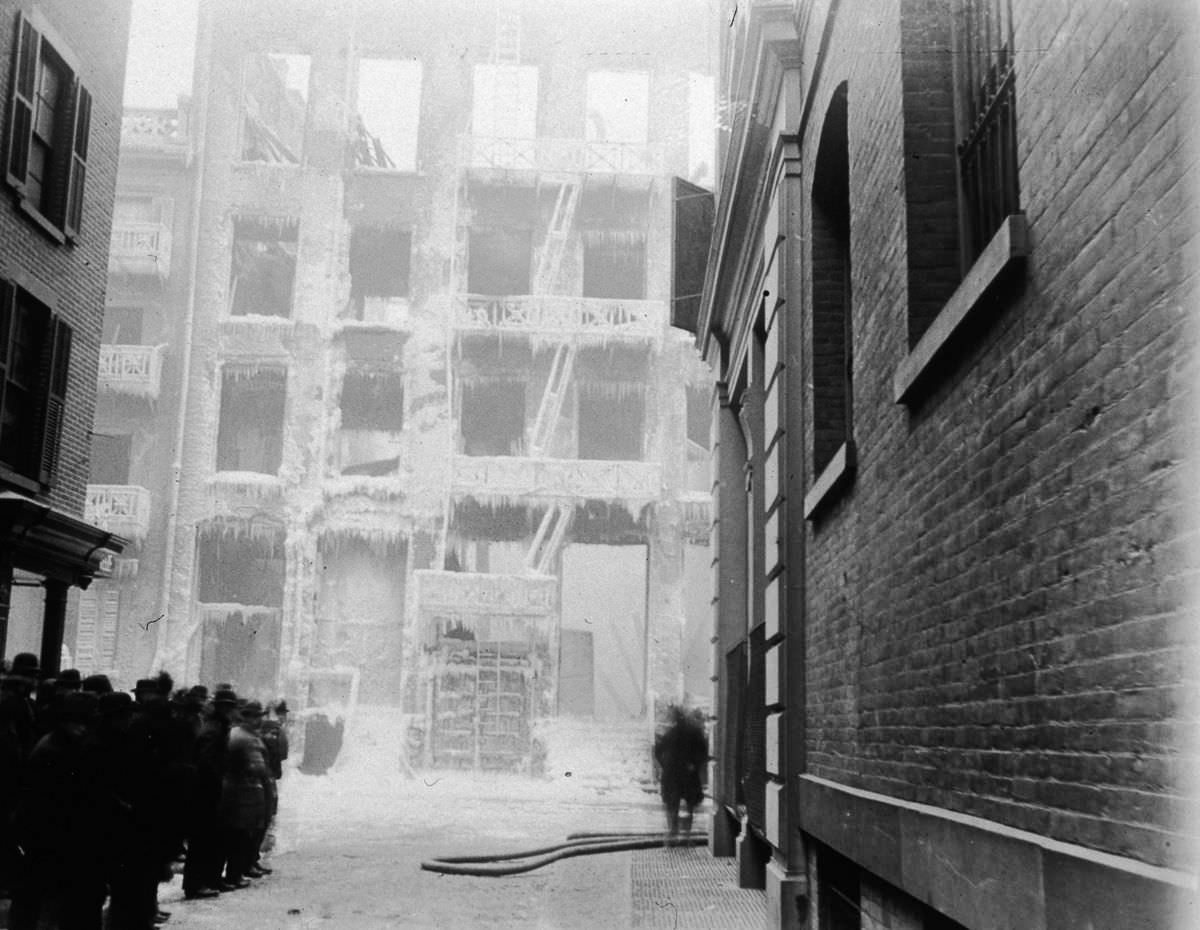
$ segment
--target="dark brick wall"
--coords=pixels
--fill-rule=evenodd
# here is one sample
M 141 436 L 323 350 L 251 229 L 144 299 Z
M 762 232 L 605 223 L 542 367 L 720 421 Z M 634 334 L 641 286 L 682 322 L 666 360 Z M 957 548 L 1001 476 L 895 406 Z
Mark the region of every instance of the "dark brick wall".
M 1196 82 L 1179 4 L 1016 0 L 1019 187 L 1031 230 L 1031 254 L 1020 280 L 1003 292 L 924 401 L 911 409 L 892 402 L 892 373 L 908 351 L 912 275 L 927 251 L 943 248 L 914 217 L 923 175 L 907 166 L 925 106 L 945 106 L 904 92 L 902 78 L 914 61 L 900 56 L 900 3 L 841 3 L 811 113 L 823 114 L 838 83 L 849 81 L 849 114 L 856 477 L 808 533 L 808 761 L 810 773 L 890 795 L 966 812 L 1076 843 L 1165 865 L 1185 863 L 1180 827 L 1193 802 L 1184 798 L 1181 759 L 1185 560 L 1178 515 L 1193 333 L 1184 325 L 1187 294 L 1182 253 L 1194 240 L 1194 209 L 1185 180 L 1183 93 Z M 810 174 L 821 129 L 815 116 L 803 142 L 803 163 Z
M 63 437 L 57 480 L 47 499 L 55 506 L 77 515 L 82 514 L 87 476 L 111 226 L 111 214 L 116 179 L 126 48 L 129 24 L 129 0 L 40 0 L 38 6 L 82 65 L 79 76 L 94 97 L 81 234 L 73 245 L 56 244 L 17 208 L 8 188 L 0 198 L 0 267 L 10 274 L 20 270 L 57 296 L 57 311 L 74 330 Z M 1 0 L 0 5 L 0 93 L 4 102 L 3 151 L 7 152 L 7 115 L 13 68 L 14 36 L 18 10 L 30 11 L 32 4 Z

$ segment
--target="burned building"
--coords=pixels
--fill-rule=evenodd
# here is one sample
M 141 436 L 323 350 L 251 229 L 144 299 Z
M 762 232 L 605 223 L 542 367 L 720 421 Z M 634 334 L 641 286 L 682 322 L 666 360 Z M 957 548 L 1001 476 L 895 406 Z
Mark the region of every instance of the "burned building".
M 137 465 L 93 475 L 147 489 L 135 581 L 115 579 L 116 665 L 130 676 L 162 665 L 185 677 L 313 704 L 354 701 L 393 708 L 410 722 L 418 762 L 477 767 L 528 768 L 540 722 L 563 714 L 635 722 L 640 736 L 656 699 L 708 698 L 708 487 L 707 374 L 686 337 L 669 328 L 672 176 L 710 183 L 713 158 L 709 12 L 701 3 L 628 4 L 628 17 L 577 2 L 550 5 L 494 0 L 450 4 L 359 2 L 352 13 L 316 3 L 210 4 L 200 15 L 195 94 L 185 114 L 130 114 L 119 202 L 133 221 L 174 227 L 171 263 L 112 264 L 128 295 L 110 302 L 109 330 L 126 327 L 132 305 L 164 311 L 162 333 L 143 324 L 136 342 L 163 383 L 141 392 L 124 388 L 98 419 L 98 440 Z M 180 150 L 141 146 L 137 120 L 186 123 Z M 152 632 L 126 633 L 161 615 Z M 665 41 L 684 28 L 696 41 Z

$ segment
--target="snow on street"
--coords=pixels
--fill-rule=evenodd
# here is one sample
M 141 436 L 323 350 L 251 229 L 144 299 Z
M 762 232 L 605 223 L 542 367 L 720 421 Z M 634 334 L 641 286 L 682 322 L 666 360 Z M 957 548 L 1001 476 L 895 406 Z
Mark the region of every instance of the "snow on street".
M 406 778 L 386 762 L 391 754 L 358 752 L 324 776 L 307 776 L 291 770 L 282 781 L 276 848 L 268 860 L 275 872 L 246 889 L 208 900 L 184 901 L 178 877 L 160 890 L 161 907 L 171 912 L 170 930 L 230 927 L 347 930 L 373 928 L 610 928 L 631 926 L 630 852 L 572 858 L 524 875 L 501 878 L 446 876 L 420 870 L 420 861 L 436 856 L 518 851 L 561 841 L 572 831 L 660 830 L 662 821 L 657 797 L 625 779 L 583 781 L 563 775 L 546 780 L 514 775 L 445 772 Z

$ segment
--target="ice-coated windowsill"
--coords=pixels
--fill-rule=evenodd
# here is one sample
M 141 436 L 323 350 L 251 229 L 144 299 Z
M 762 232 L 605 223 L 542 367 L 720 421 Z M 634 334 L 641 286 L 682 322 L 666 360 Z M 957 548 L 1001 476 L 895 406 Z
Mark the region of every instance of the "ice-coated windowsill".
M 896 369 L 893 379 L 894 398 L 896 403 L 909 403 L 914 400 L 917 387 L 926 377 L 950 340 L 974 314 L 984 295 L 1003 273 L 1028 254 L 1028 233 L 1025 215 L 1014 214 L 1007 217 L 958 287 L 918 342 Z

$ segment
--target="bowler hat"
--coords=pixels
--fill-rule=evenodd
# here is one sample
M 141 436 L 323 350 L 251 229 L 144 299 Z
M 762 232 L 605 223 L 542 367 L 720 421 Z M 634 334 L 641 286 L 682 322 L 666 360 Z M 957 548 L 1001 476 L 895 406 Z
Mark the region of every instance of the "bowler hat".
M 16 654 L 12 661 L 11 671 L 12 675 L 36 679 L 40 678 L 40 667 L 38 658 L 34 653 L 24 652 Z
M 278 715 L 285 715 L 289 713 L 289 709 L 285 699 L 280 699 L 275 706 L 275 713 Z
M 82 680 L 81 690 L 99 694 L 111 693 L 114 690 L 110 680 L 105 674 L 92 674 Z
M 55 675 L 56 684 L 59 688 L 73 690 L 78 690 L 81 688 L 82 678 L 80 671 L 74 668 L 71 668 L 62 670 Z
M 160 689 L 158 679 L 138 679 L 133 690 L 135 694 L 139 692 L 145 691 L 158 693 Z
M 245 705 L 240 708 L 240 712 L 243 717 L 262 717 L 264 712 L 261 703 L 255 700 L 250 700 L 245 703 Z
M 213 698 L 213 705 L 221 705 L 236 706 L 237 702 L 237 695 L 232 689 L 222 688 L 216 691 Z

